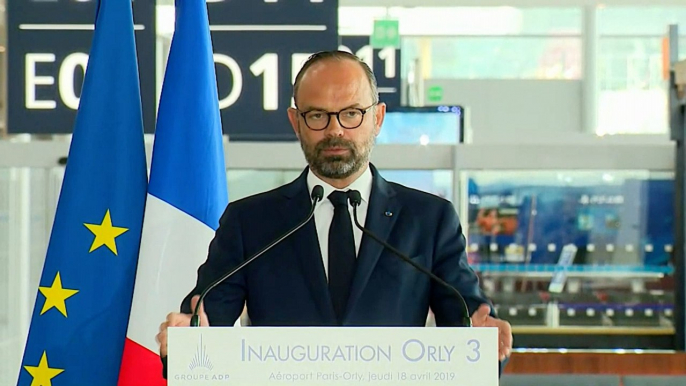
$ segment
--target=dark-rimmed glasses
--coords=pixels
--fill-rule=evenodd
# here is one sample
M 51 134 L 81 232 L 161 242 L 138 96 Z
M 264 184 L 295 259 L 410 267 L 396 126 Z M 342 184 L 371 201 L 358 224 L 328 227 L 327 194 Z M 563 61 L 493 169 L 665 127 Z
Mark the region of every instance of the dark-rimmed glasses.
M 363 122 L 365 114 L 373 107 L 377 105 L 377 103 L 375 103 L 366 108 L 347 108 L 337 112 L 330 112 L 322 110 L 311 110 L 304 112 L 299 111 L 304 120 L 306 125 L 310 130 L 319 131 L 326 129 L 330 123 L 331 116 L 336 116 L 340 126 L 346 129 L 357 129 Z

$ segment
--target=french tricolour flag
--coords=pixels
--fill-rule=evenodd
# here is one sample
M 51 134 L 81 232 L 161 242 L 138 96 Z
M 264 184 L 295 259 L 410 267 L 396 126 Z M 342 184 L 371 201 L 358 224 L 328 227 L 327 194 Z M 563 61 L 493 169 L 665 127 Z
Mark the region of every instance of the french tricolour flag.
M 169 312 L 178 311 L 181 301 L 194 286 L 196 269 L 206 258 L 209 244 L 219 223 L 219 219 L 228 202 L 228 198 L 221 126 L 212 46 L 205 0 L 176 0 L 176 25 L 166 69 L 158 115 L 138 266 L 131 312 L 119 382 L 119 386 L 147 385 L 165 385 L 155 336 L 161 323 Z

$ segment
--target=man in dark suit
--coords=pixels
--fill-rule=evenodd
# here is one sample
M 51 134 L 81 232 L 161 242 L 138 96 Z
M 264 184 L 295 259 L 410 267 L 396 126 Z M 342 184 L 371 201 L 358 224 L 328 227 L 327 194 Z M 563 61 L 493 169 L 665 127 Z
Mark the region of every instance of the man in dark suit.
M 227 207 L 210 247 L 207 261 L 199 268 L 197 285 L 183 302 L 181 313 L 171 313 L 161 327 L 158 336 L 161 356 L 166 356 L 166 330 L 168 326 L 187 326 L 200 292 L 208 285 L 304 219 L 311 208 L 310 192 L 316 184 L 324 187 L 324 198 L 315 209 L 314 220 L 241 271 L 209 292 L 202 306 L 201 321 L 203 325 L 233 325 L 246 305 L 251 324 L 262 326 L 425 326 L 429 308 L 434 312 L 437 326 L 456 326 L 463 318 L 459 301 L 453 293 L 429 279 L 353 226 L 350 217 L 352 210 L 343 193 L 350 189 L 359 190 L 363 199 L 356 211 L 361 224 L 459 290 L 466 300 L 474 326 L 498 327 L 500 336 L 500 360 L 510 355 L 512 337 L 510 323 L 495 317 L 488 301 L 479 287 L 478 278 L 468 265 L 465 253 L 465 239 L 452 203 L 441 198 L 384 180 L 369 161 L 375 138 L 379 134 L 385 114 L 385 105 L 379 102 L 375 78 L 370 69 L 354 55 L 336 51 L 315 54 L 304 66 L 296 78 L 294 89 L 295 108 L 289 109 L 289 118 L 309 165 L 295 181 L 271 191 L 233 202 Z

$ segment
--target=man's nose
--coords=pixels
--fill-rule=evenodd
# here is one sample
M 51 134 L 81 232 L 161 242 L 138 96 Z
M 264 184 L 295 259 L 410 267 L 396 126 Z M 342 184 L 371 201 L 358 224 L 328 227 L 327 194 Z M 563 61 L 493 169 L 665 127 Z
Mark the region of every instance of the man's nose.
M 331 120 L 330 118 L 329 124 L 326 129 L 327 135 L 333 137 L 342 137 L 345 131 L 345 129 L 341 126 L 337 116 L 335 115 L 331 115 Z

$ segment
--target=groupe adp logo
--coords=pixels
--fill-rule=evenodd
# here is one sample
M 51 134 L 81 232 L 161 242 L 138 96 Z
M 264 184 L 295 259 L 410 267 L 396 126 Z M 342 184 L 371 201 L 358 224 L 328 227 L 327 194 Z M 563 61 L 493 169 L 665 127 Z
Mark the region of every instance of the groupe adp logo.
M 188 371 L 185 373 L 175 375 L 175 380 L 182 381 L 191 381 L 201 383 L 210 382 L 214 383 L 219 382 L 224 382 L 229 381 L 229 374 L 221 374 L 214 371 L 214 366 L 211 360 L 206 347 L 203 341 L 203 337 L 201 334 L 199 340 L 196 350 L 192 359 L 188 365 Z
M 198 346 L 194 356 L 191 362 L 188 367 L 190 371 L 192 371 L 197 368 L 204 368 L 208 370 L 213 370 L 213 366 L 211 361 L 207 353 L 205 345 L 203 343 L 203 338 L 201 334 Z

